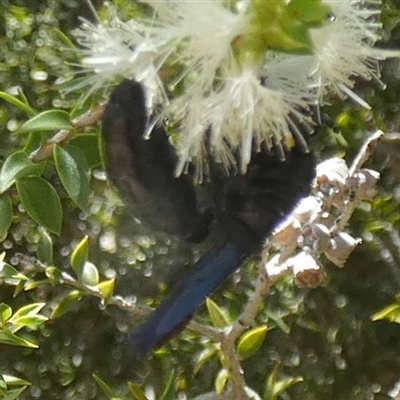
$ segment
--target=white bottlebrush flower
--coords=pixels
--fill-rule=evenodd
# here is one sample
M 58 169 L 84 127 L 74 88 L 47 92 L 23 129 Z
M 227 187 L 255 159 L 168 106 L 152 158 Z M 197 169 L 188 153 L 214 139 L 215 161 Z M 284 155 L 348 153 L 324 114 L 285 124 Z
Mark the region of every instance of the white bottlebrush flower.
M 214 0 L 202 2 L 203 1 L 174 1 L 162 2 L 164 6 L 162 12 L 149 30 L 151 36 L 156 43 L 161 43 L 160 52 L 165 60 L 181 64 L 184 68 L 179 77 L 181 79 L 186 77 L 190 82 L 195 80 L 196 84 L 193 90 L 204 94 L 211 90 L 220 69 L 228 69 L 231 64 L 232 50 L 231 46 L 235 38 L 245 33 L 247 21 L 243 13 L 234 13 L 224 7 L 220 1 Z M 160 4 L 156 10 L 160 10 Z M 149 4 L 154 4 L 150 0 Z
M 400 52 L 380 49 L 372 47 L 379 38 L 378 32 L 383 27 L 378 21 L 380 10 L 380 0 L 347 0 L 343 1 L 331 0 L 324 0 L 324 2 L 331 10 L 328 23 L 317 29 L 310 31 L 315 50 L 314 55 L 316 63 L 313 76 L 320 89 L 320 100 L 325 91 L 332 90 L 342 98 L 350 97 L 357 101 L 360 105 L 370 109 L 369 105 L 351 90 L 354 86 L 354 77 L 358 76 L 368 80 L 374 78 L 379 81 L 378 61 L 391 57 L 400 57 Z
M 250 68 L 242 71 L 240 75 L 225 79 L 219 88 L 206 96 L 195 98 L 190 91 L 178 98 L 172 106 L 182 112 L 181 139 L 181 155 L 183 161 L 190 160 L 200 155 L 201 161 L 201 147 L 205 132 L 209 129 L 209 138 L 208 142 L 214 155 L 228 167 L 236 163 L 233 153 L 236 149 L 240 149 L 240 168 L 244 173 L 250 160 L 253 145 L 259 148 L 263 142 L 269 149 L 275 146 L 283 147 L 292 141 L 292 133 L 301 138 L 300 125 L 307 128 L 311 123 L 310 114 L 301 112 L 307 109 L 312 97 L 306 86 L 301 94 L 300 88 L 292 84 L 292 79 L 288 78 L 279 82 L 279 74 L 269 74 L 265 71 L 260 77 Z
M 82 18 L 82 24 L 80 29 L 75 30 L 74 34 L 81 48 L 83 70 L 92 70 L 96 76 L 87 78 L 83 84 L 91 85 L 91 92 L 96 91 L 117 76 L 133 78 L 143 82 L 148 90 L 148 106 L 152 107 L 154 96 L 160 98 L 159 94 L 162 87 L 158 74 L 158 68 L 153 65 L 158 52 L 155 44 L 144 35 L 139 24 L 134 20 L 123 23 L 116 15 L 108 25 L 100 22 L 97 26 Z
M 181 156 L 180 171 L 187 162 L 195 160 L 200 166 L 206 137 L 214 156 L 228 167 L 239 162 L 239 168 L 244 172 L 250 160 L 252 148 L 264 143 L 268 146 L 285 147 L 293 137 L 311 126 L 311 110 L 323 103 L 323 96 L 331 90 L 343 98 L 350 96 L 361 104 L 366 105 L 352 90 L 357 76 L 367 79 L 379 78 L 377 62 L 388 57 L 399 56 L 399 52 L 372 48 L 379 37 L 379 2 L 375 0 L 313 0 L 313 15 L 317 14 L 316 20 L 310 21 L 306 3 L 278 0 L 274 2 L 248 1 L 227 2 L 220 0 L 200 1 L 184 0 L 141 1 L 153 9 L 153 14 L 122 23 L 116 15 L 112 15 L 108 24 L 99 23 L 98 27 L 85 22 L 76 35 L 83 49 L 83 67 L 94 70 L 98 87 L 120 75 L 143 82 L 147 90 L 149 106 L 156 102 L 163 107 L 160 116 L 167 116 L 180 133 L 178 147 Z

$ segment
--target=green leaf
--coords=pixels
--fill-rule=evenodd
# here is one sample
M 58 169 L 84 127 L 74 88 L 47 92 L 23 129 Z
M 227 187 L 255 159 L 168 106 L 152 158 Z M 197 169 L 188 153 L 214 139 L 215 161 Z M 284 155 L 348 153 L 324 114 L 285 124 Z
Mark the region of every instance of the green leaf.
M 4 374 L 2 377 L 5 382 L 8 386 L 27 386 L 32 384 L 29 381 L 16 377 L 9 375 Z
M 18 96 L 19 96 L 21 100 L 24 104 L 29 106 L 29 102 L 25 94 L 20 86 L 17 86 L 17 88 Z
M 132 393 L 136 400 L 148 400 L 143 391 L 136 383 L 129 381 L 128 384 L 129 389 L 131 393 Z
M 90 189 L 88 175 L 89 177 L 89 167 L 85 156 L 81 150 L 77 147 L 69 145 L 62 147 L 56 145 L 54 148 L 54 156 L 56 168 L 61 181 L 64 187 L 71 198 L 82 210 L 86 210 Z
M 103 297 L 105 305 L 106 304 L 108 304 L 114 292 L 115 283 L 115 279 L 109 279 L 111 280 L 104 281 L 98 284 L 97 286 L 99 290 Z
M 389 320 L 391 322 L 400 323 L 400 304 L 394 303 L 384 308 L 376 313 L 372 315 L 371 319 L 374 321 L 385 319 Z
M 5 92 L 0 92 L 0 98 L 6 101 L 16 107 L 22 111 L 30 117 L 34 117 L 37 113 L 30 105 Z
M 15 400 L 19 398 L 21 394 L 26 388 L 26 386 L 16 389 L 14 389 L 7 391 L 7 393 L 3 398 L 2 396 L 2 400 Z
M 99 282 L 99 275 L 98 271 L 96 267 L 93 263 L 87 261 L 83 267 L 82 272 L 79 278 L 80 281 L 84 284 L 90 286 L 94 286 L 98 284 Z
M 12 310 L 11 307 L 4 303 L 1 303 L 0 306 L 0 320 L 3 325 L 9 318 L 10 318 L 12 314 Z
M 8 234 L 8 230 L 11 225 L 13 218 L 13 213 L 11 201 L 9 197 L 7 196 L 0 196 L 0 242 L 4 240 Z
M 84 153 L 90 168 L 93 169 L 102 165 L 102 159 L 100 149 L 99 139 L 99 135 L 95 134 L 79 134 L 74 136 L 72 140 L 69 141 L 70 144 L 80 148 L 79 149 Z
M 218 352 L 218 348 L 216 345 L 212 345 L 203 350 L 197 358 L 196 361 L 194 368 L 193 374 L 195 377 L 205 363 L 214 356 Z
M 287 391 L 290 387 L 298 383 L 299 383 L 303 382 L 303 378 L 299 376 L 300 377 L 289 378 L 283 379 L 275 383 L 271 392 L 267 397 L 264 398 L 267 400 L 274 400 L 278 399 L 280 395 Z
M 17 318 L 24 316 L 28 316 L 36 315 L 44 308 L 45 304 L 46 303 L 33 303 L 22 307 L 15 312 L 12 318 L 12 322 L 13 321 Z
M 14 319 L 13 317 L 13 325 L 17 326 L 18 327 L 28 327 L 32 329 L 34 329 L 48 320 L 48 318 L 42 315 L 35 315 L 31 316 L 25 316 Z
M 267 326 L 263 325 L 252 329 L 246 332 L 240 339 L 237 348 L 237 352 L 239 356 L 242 360 L 246 359 L 252 356 L 257 352 L 265 338 L 267 331 Z
M 24 290 L 24 286 L 25 282 L 26 281 L 20 280 L 17 282 L 13 282 L 15 287 L 13 295 L 14 299 L 15 298 Z
M 47 280 L 43 280 L 45 279 L 41 280 L 31 280 L 24 285 L 24 290 L 25 292 L 38 288 L 47 283 Z
M 36 164 L 30 161 L 27 155 L 24 151 L 18 151 L 13 153 L 7 158 L 2 167 L 0 173 L 0 193 L 2 193 L 10 187 L 14 182 L 17 179 L 27 175 L 33 175 L 40 174 L 43 168 L 41 164 Z
M 61 271 L 57 268 L 53 266 L 49 267 L 47 267 L 45 271 L 46 276 L 49 280 L 52 286 L 54 286 L 58 283 L 59 283 L 62 276 Z
M 0 343 L 16 346 L 32 348 L 38 348 L 39 346 L 20 337 L 15 335 L 15 334 L 8 330 L 2 330 L 4 331 L 0 331 Z
M 21 128 L 17 130 L 17 134 L 39 131 L 68 130 L 70 131 L 74 129 L 71 123 L 69 114 L 62 110 L 47 110 L 37 115 L 36 115 L 25 123 Z
M 215 390 L 218 395 L 222 394 L 223 393 L 229 378 L 229 372 L 226 368 L 222 368 L 218 373 L 218 374 L 215 380 Z
M 116 396 L 113 391 L 101 378 L 94 374 L 91 374 L 98 385 L 102 390 L 106 396 L 110 399 L 116 399 Z
M 280 367 L 280 363 L 276 363 L 271 373 L 268 377 L 266 381 L 265 389 L 263 397 L 264 400 L 277 400 L 279 396 L 292 386 L 297 383 L 303 382 L 303 378 L 299 376 L 297 377 L 291 377 L 283 379 L 278 380 L 278 372 Z
M 54 26 L 51 30 L 51 32 L 55 34 L 59 40 L 63 43 L 63 45 L 72 50 L 75 52 L 76 52 L 76 47 L 69 37 L 59 29 L 55 27 Z
M 40 229 L 39 234 L 39 239 L 37 245 L 36 254 L 38 259 L 42 262 L 47 264 L 51 264 L 53 261 L 53 245 L 51 237 L 48 232 L 44 229 Z
M 81 276 L 82 271 L 85 264 L 88 260 L 89 246 L 89 237 L 85 236 L 78 244 L 74 249 L 71 255 L 70 262 L 72 267 L 78 278 Z
M 5 381 L 3 380 L 1 374 L 0 377 L 0 395 L 5 396 L 5 395 L 7 391 L 7 385 Z
M 70 311 L 71 308 L 75 306 L 80 299 L 81 297 L 81 292 L 77 290 L 74 290 L 69 293 L 60 300 L 55 307 L 52 312 L 50 319 L 55 319 L 60 317 L 66 313 Z
M 20 199 L 23 206 L 32 219 L 50 231 L 58 235 L 61 231 L 62 215 L 61 201 L 54 187 L 40 177 L 30 176 L 17 180 L 17 188 Z
M 211 321 L 213 325 L 217 328 L 223 328 L 229 325 L 230 323 L 229 319 L 227 318 L 226 314 L 214 301 L 209 298 L 206 299 L 206 304 Z
M 0 258 L 0 278 L 9 279 L 28 280 L 28 278 L 22 274 L 13 267 L 10 265 L 2 261 L 3 258 Z M 2 257 L 4 254 L 3 252 Z
M 176 393 L 174 385 L 175 379 L 175 371 L 172 371 L 168 379 L 167 384 L 164 391 L 161 396 L 159 400 L 176 400 Z

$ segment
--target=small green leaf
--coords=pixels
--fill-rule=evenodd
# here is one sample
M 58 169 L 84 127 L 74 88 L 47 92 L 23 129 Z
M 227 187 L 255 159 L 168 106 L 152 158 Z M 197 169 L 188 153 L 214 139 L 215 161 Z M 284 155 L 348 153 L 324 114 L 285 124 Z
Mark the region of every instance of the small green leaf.
M 226 368 L 222 368 L 218 373 L 218 374 L 215 380 L 215 390 L 218 395 L 220 395 L 223 393 L 229 378 L 229 372 Z
M 289 378 L 283 379 L 275 383 L 271 392 L 265 399 L 270 400 L 277 400 L 281 394 L 282 394 L 288 390 L 289 388 L 295 384 L 303 382 L 303 378 L 301 377 L 296 377 L 292 378 Z
M 148 400 L 143 391 L 136 383 L 129 381 L 128 384 L 129 389 L 131 393 L 132 393 L 136 400 Z
M 79 148 L 84 154 L 87 160 L 88 164 L 91 169 L 102 166 L 102 159 L 100 149 L 99 139 L 99 135 L 95 134 L 80 134 L 74 136 L 69 142 L 70 144 L 75 146 Z
M 0 173 L 0 193 L 2 193 L 8 189 L 14 182 L 17 179 L 27 175 L 33 175 L 40 174 L 43 168 L 41 164 L 36 164 L 30 161 L 27 155 L 24 151 L 18 151 L 13 153 L 7 158 L 2 167 Z
M 48 232 L 44 229 L 40 229 L 39 234 L 39 239 L 37 245 L 36 253 L 38 260 L 46 264 L 51 264 L 53 261 L 53 245 L 51 237 Z
M 237 352 L 239 356 L 242 360 L 246 359 L 252 356 L 257 352 L 265 338 L 267 331 L 267 326 L 263 325 L 252 329 L 246 332 L 240 339 L 237 348 Z
M 28 278 L 22 274 L 13 267 L 10 265 L 0 260 L 0 278 L 8 279 L 27 280 L 28 280 Z
M 303 382 L 303 378 L 299 376 L 297 377 L 291 377 L 283 379 L 278 379 L 278 374 L 280 366 L 280 363 L 276 363 L 272 371 L 267 378 L 265 388 L 263 399 L 268 400 L 277 400 L 279 396 L 292 386 L 297 383 Z
M 1 374 L 0 376 L 0 394 L 1 396 L 5 396 L 5 395 L 7 391 L 7 385 L 5 381 L 3 380 Z
M 116 396 L 113 391 L 101 378 L 94 374 L 91 374 L 98 385 L 102 390 L 106 396 L 110 399 L 115 399 L 116 397 Z
M 74 290 L 69 293 L 60 300 L 55 307 L 52 312 L 50 319 L 53 319 L 61 317 L 61 316 L 70 311 L 71 308 L 75 306 L 80 299 L 81 297 L 81 292 L 77 290 Z
M 52 185 L 40 177 L 30 176 L 17 180 L 17 188 L 20 199 L 23 206 L 32 219 L 50 231 L 58 235 L 61 231 L 62 215 L 61 201 L 56 191 Z
M 0 242 L 4 240 L 7 236 L 9 227 L 10 227 L 13 219 L 13 213 L 11 201 L 9 197 L 7 196 L 0 196 Z
M 25 283 L 24 287 L 24 291 L 27 291 L 32 290 L 38 288 L 47 283 L 47 280 L 30 280 L 29 282 Z
M 12 314 L 12 310 L 11 307 L 4 303 L 1 303 L 0 306 L 0 320 L 3 325 L 9 318 L 10 318 Z
M 82 271 L 85 264 L 88 260 L 89 246 L 89 237 L 85 236 L 78 244 L 73 251 L 71 255 L 70 262 L 72 267 L 76 274 L 78 278 L 81 276 Z
M 176 400 L 176 393 L 174 385 L 175 379 L 175 371 L 172 371 L 168 379 L 167 384 L 164 391 L 161 396 L 159 400 Z
M 38 348 L 38 345 L 35 344 L 15 335 L 15 334 L 8 330 L 2 330 L 4 331 L 0 331 L 0 343 L 6 344 L 9 345 L 25 347 L 32 348 Z
M 94 286 L 98 284 L 99 282 L 99 275 L 98 271 L 96 267 L 93 263 L 89 262 L 86 262 L 83 267 L 81 275 L 78 279 L 84 284 L 90 286 Z
M 34 117 L 37 113 L 29 104 L 27 104 L 13 96 L 5 92 L 0 92 L 0 98 L 1 98 L 16 107 L 22 111 L 30 117 Z
M 12 319 L 13 321 L 17 318 L 24 316 L 28 316 L 36 315 L 44 308 L 45 304 L 46 303 L 33 303 L 22 307 L 15 312 Z
M 69 145 L 62 147 L 57 145 L 53 149 L 56 168 L 62 183 L 65 189 L 73 201 L 83 210 L 87 209 L 87 205 L 90 189 L 88 175 L 89 177 L 89 167 L 85 156 L 81 150 L 77 147 Z
M 17 134 L 39 131 L 68 130 L 74 130 L 71 124 L 70 117 L 68 113 L 62 110 L 47 110 L 37 115 L 36 115 L 25 123 L 21 128 L 17 130 Z
M 15 299 L 24 289 L 24 288 L 26 281 L 24 280 L 20 280 L 18 281 L 13 283 L 15 287 L 14 291 L 13 296 Z
M 17 86 L 17 88 L 18 96 L 19 96 L 21 100 L 24 104 L 29 106 L 29 102 L 25 94 L 20 86 Z
M 98 284 L 97 286 L 99 290 L 103 297 L 105 305 L 106 304 L 108 304 L 114 292 L 115 283 L 115 279 L 109 279 L 111 280 L 104 281 Z
M 26 386 L 16 389 L 14 389 L 7 391 L 7 393 L 3 398 L 2 396 L 2 400 L 17 400 L 20 396 L 22 392 L 26 389 Z
M 32 329 L 34 329 L 48 320 L 48 318 L 42 315 L 31 315 L 33 316 L 28 315 L 30 316 L 25 316 L 13 319 L 13 325 L 17 326 L 18 327 L 28 327 Z
M 214 356 L 218 352 L 218 348 L 216 345 L 212 345 L 203 350 L 197 358 L 196 361 L 194 368 L 193 374 L 195 377 L 205 363 Z
M 51 30 L 52 34 L 53 32 L 57 38 L 61 41 L 64 46 L 75 52 L 76 51 L 76 47 L 75 45 L 68 36 L 59 29 L 55 27 L 54 26 Z
M 46 276 L 49 280 L 52 286 L 54 286 L 58 283 L 59 283 L 62 276 L 61 271 L 57 268 L 53 266 L 49 267 L 47 267 L 45 271 Z
M 400 304 L 394 303 L 384 308 L 376 313 L 372 315 L 371 319 L 374 321 L 385 319 L 389 320 L 391 322 L 400 323 Z
M 5 382 L 8 386 L 27 386 L 32 384 L 29 381 L 16 377 L 9 375 L 4 374 L 2 377 Z
M 206 299 L 206 304 L 211 321 L 213 325 L 217 328 L 223 328 L 229 325 L 230 323 L 229 319 L 227 318 L 226 314 L 214 301 L 209 298 Z

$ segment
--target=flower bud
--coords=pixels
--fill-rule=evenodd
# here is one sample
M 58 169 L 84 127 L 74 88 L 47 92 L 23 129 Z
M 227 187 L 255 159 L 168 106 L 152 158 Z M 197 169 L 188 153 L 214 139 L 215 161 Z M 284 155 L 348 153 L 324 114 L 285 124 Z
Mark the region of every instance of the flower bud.
M 314 196 L 310 196 L 300 200 L 300 201 L 296 207 L 293 212 L 293 216 L 302 224 L 308 222 L 306 221 L 314 220 L 316 216 L 321 210 L 321 206 L 318 200 Z
M 278 243 L 282 246 L 287 246 L 293 243 L 297 243 L 297 239 L 301 232 L 301 226 L 299 221 L 292 217 L 290 217 L 284 221 L 277 228 L 274 233 L 274 237 Z
M 315 190 L 324 196 L 330 199 L 330 204 L 338 207 L 342 206 L 345 200 L 347 200 L 346 187 L 347 181 L 349 177 L 349 170 L 344 160 L 337 158 L 332 158 L 318 165 L 317 170 L 317 186 Z
M 317 177 L 317 184 L 323 184 L 328 183 L 333 186 L 341 186 L 345 185 L 346 180 L 349 175 L 349 171 L 345 161 L 339 158 L 331 158 L 319 164 L 316 171 Z
M 360 169 L 356 174 L 358 182 L 357 198 L 360 200 L 370 200 L 376 195 L 377 191 L 375 187 L 377 182 L 380 177 L 380 173 L 374 170 L 368 169 Z
M 318 251 L 324 251 L 328 249 L 329 247 L 329 243 L 331 238 L 331 234 L 327 226 L 324 225 L 319 223 L 312 225 L 312 232 L 315 239 L 313 245 L 313 250 Z
M 296 284 L 300 287 L 314 288 L 320 285 L 324 278 L 324 273 L 322 269 L 311 255 L 305 252 L 301 252 L 287 261 L 292 264 L 293 271 L 294 277 L 295 275 Z
M 361 239 L 356 239 L 351 236 L 348 233 L 342 232 L 337 235 L 331 240 L 330 248 L 325 251 L 326 257 L 338 267 L 343 267 L 350 254 L 361 241 Z

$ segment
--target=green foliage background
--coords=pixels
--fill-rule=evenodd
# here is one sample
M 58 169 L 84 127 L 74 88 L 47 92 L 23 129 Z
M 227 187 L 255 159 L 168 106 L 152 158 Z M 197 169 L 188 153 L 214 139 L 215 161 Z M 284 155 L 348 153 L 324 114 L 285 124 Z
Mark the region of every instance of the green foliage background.
M 383 140 L 368 167 L 380 170 L 379 192 L 370 208 L 360 209 L 353 216 L 349 230 L 354 237 L 363 237 L 363 243 L 353 254 L 343 269 L 338 269 L 328 262 L 324 262 L 327 277 L 325 286 L 310 290 L 296 288 L 290 278 L 281 279 L 275 286 L 258 318 L 260 325 L 268 321 L 268 332 L 262 346 L 254 356 L 243 362 L 246 380 L 257 392 L 262 392 L 266 380 L 278 361 L 280 378 L 301 376 L 304 381 L 290 387 L 281 398 L 288 399 L 378 399 L 391 398 L 388 393 L 400 379 L 400 326 L 385 320 L 372 322 L 371 315 L 393 301 L 400 288 L 400 232 L 399 217 L 400 141 L 393 138 Z M 174 392 L 186 392 L 189 398 L 209 390 L 220 368 L 213 345 L 187 330 L 160 351 L 144 360 L 136 360 L 126 347 L 126 332 L 137 322 L 129 313 L 112 305 L 105 307 L 95 296 L 70 294 L 76 289 L 64 284 L 52 285 L 43 265 L 28 262 L 27 256 L 37 257 L 44 234 L 21 207 L 17 191 L 14 186 L 8 192 L 14 209 L 12 225 L 0 245 L 6 253 L 6 261 L 30 278 L 30 290 L 19 290 L 0 279 L 0 302 L 7 303 L 14 310 L 31 303 L 47 303 L 42 313 L 48 317 L 62 304 L 65 313 L 23 333 L 24 337 L 37 343 L 38 349 L 0 344 L 0 374 L 13 375 L 32 383 L 18 398 L 87 399 L 107 398 L 91 375 L 98 375 L 122 398 L 134 398 L 127 385 L 128 381 L 151 385 L 159 396 L 163 391 L 171 371 L 175 371 Z M 47 162 L 43 175 L 59 192 L 64 216 L 61 236 L 49 234 L 53 247 L 52 265 L 58 270 L 74 274 L 70 266 L 70 254 L 85 235 L 89 236 L 89 258 L 99 270 L 101 282 L 116 277 L 116 293 L 125 296 L 136 296 L 154 306 L 161 293 L 193 257 L 191 251 L 182 245 L 144 230 L 128 218 L 115 192 L 102 177 L 99 155 L 95 152 L 86 155 L 97 171 L 91 176 L 89 200 L 85 214 L 70 200 L 51 161 Z M 85 2 L 70 0 L 33 2 L 28 0 L 0 2 L 0 90 L 14 93 L 16 87 L 20 87 L 34 109 L 42 111 L 54 108 L 72 112 L 80 94 L 75 92 L 62 96 L 56 84 L 71 76 L 77 57 L 62 41 L 58 30 L 70 37 L 71 30 L 79 25 L 79 17 L 94 18 Z M 333 155 L 341 155 L 350 163 L 367 132 L 379 128 L 386 132 L 399 132 L 400 60 L 396 59 L 382 63 L 382 79 L 388 87 L 384 92 L 376 82 L 358 82 L 357 89 L 372 107 L 372 111 L 362 110 L 350 101 L 342 102 L 332 98 L 325 109 L 328 124 L 315 135 L 313 147 L 321 160 Z M 14 133 L 28 118 L 19 109 L 0 100 L 0 164 L 12 153 L 23 148 L 30 152 L 41 141 L 51 136 L 51 131 L 33 135 Z M 227 282 L 212 298 L 228 311 L 230 318 L 237 317 L 246 301 L 256 271 L 251 266 Z M 383 40 L 381 46 L 398 49 L 400 43 L 399 2 L 383 1 Z M 193 367 L 200 354 L 208 361 L 194 374 Z M 204 322 L 208 318 L 203 306 L 196 317 Z M 81 138 L 74 143 L 83 149 L 87 142 Z M 102 93 L 89 100 L 94 104 L 101 99 Z M 42 70 L 48 74 L 45 80 L 40 79 Z M 101 7 L 101 1 L 93 1 L 95 8 Z

